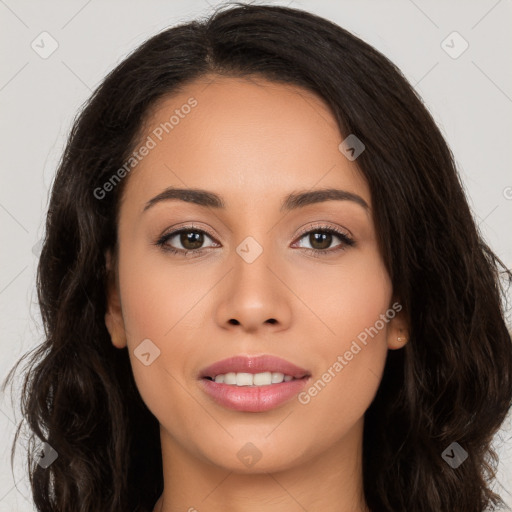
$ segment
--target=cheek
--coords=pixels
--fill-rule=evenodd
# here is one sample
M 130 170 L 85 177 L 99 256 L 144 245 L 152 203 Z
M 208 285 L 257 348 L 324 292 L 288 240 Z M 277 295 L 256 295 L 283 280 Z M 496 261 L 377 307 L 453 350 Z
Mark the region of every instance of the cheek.
M 172 337 L 176 330 L 182 330 L 184 326 L 190 327 L 194 314 L 194 309 L 211 286 L 211 284 L 200 271 L 185 269 L 169 261 L 165 256 L 146 249 L 131 253 L 121 257 L 119 267 L 124 321 L 128 331 L 128 335 L 134 341 L 138 339 L 153 338 L 160 340 L 164 343 Z
M 123 315 L 126 327 L 128 347 L 133 374 L 137 388 L 146 406 L 166 429 L 186 444 L 189 434 L 199 423 L 213 432 L 218 432 L 218 425 L 210 415 L 206 414 L 200 402 L 191 398 L 195 388 L 194 370 L 198 357 L 208 346 L 209 340 L 205 337 L 204 324 L 205 308 L 211 298 L 212 283 L 218 280 L 220 276 L 209 276 L 205 273 L 171 264 L 165 257 L 150 257 L 147 252 L 139 254 L 134 250 L 131 254 L 120 255 L 119 266 Z M 138 346 L 148 338 L 160 352 L 150 365 L 146 366 L 136 356 Z
M 348 253 L 339 265 L 317 266 L 313 272 L 306 267 L 295 283 L 294 290 L 314 314 L 318 321 L 310 322 L 317 330 L 318 341 L 326 340 L 322 345 L 329 351 L 342 349 L 359 335 L 374 325 L 391 306 L 392 288 L 390 278 L 376 249 Z M 386 328 L 379 323 L 379 331 L 385 334 Z
M 136 385 L 144 401 L 153 414 L 158 417 L 169 408 L 171 395 L 173 402 L 181 400 L 182 393 L 180 385 L 184 362 L 188 360 L 191 347 L 187 324 L 193 318 L 193 308 L 202 295 L 199 275 L 183 277 L 183 273 L 174 269 L 169 265 L 161 264 L 153 259 L 149 265 L 147 255 L 139 256 L 135 251 L 130 254 L 120 255 L 119 272 L 123 315 L 131 364 Z
M 380 383 L 388 351 L 386 336 L 390 319 L 395 315 L 391 308 L 392 290 L 391 282 L 383 264 L 376 253 L 356 257 L 346 260 L 346 266 L 327 269 L 325 274 L 318 275 L 317 284 L 323 284 L 323 293 L 310 293 L 309 297 L 324 324 L 325 335 L 317 337 L 314 349 L 314 377 L 298 401 L 311 413 L 315 411 L 316 418 L 323 417 L 322 421 L 314 421 L 318 425 L 328 425 L 334 418 L 339 426 L 351 424 L 363 415 L 373 399 Z

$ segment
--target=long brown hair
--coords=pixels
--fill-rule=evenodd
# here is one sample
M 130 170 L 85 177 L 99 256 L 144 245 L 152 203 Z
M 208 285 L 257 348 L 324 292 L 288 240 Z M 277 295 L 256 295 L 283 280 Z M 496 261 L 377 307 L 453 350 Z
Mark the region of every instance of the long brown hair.
M 163 488 L 158 422 L 142 401 L 133 378 L 127 351 L 114 348 L 104 322 L 106 273 L 105 251 L 116 246 L 117 213 L 124 182 L 100 199 L 94 192 L 119 170 L 137 144 L 142 123 L 155 102 L 207 73 L 241 76 L 259 75 L 276 82 L 296 84 L 316 93 L 330 105 L 344 137 L 354 133 L 367 147 L 356 162 L 370 187 L 380 248 L 395 291 L 410 320 L 410 341 L 403 350 L 390 351 L 380 388 L 365 417 L 363 461 L 365 499 L 372 510 L 380 512 L 481 512 L 501 501 L 491 490 L 497 457 L 490 444 L 512 404 L 512 344 L 504 319 L 504 285 L 512 276 L 484 241 L 474 222 L 450 151 L 432 117 L 399 69 L 378 51 L 336 24 L 307 12 L 287 7 L 237 4 L 222 7 L 205 20 L 181 24 L 153 36 L 113 70 L 94 93 L 76 119 L 53 183 L 37 277 L 38 298 L 45 330 L 45 341 L 13 367 L 26 361 L 21 411 L 34 437 L 46 441 L 59 455 L 46 470 L 34 462 L 34 449 L 29 450 L 30 476 L 35 504 L 40 512 L 88 512 L 151 511 Z M 457 469 L 448 465 L 441 455 L 455 441 L 470 455 Z

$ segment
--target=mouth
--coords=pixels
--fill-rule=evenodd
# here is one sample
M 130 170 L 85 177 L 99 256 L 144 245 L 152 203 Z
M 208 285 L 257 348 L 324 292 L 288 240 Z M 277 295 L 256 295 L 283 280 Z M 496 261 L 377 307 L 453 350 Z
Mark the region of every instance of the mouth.
M 262 412 L 277 408 L 290 400 L 302 390 L 311 376 L 310 372 L 283 359 L 272 356 L 238 356 L 219 361 L 204 369 L 199 375 L 200 385 L 204 392 L 219 405 L 232 410 L 250 412 Z

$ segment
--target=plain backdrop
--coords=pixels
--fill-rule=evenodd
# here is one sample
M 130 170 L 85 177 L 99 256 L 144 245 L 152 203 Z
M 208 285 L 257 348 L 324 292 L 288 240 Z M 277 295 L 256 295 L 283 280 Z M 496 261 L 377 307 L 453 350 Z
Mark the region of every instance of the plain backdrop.
M 41 340 L 41 326 L 35 291 L 35 273 L 50 188 L 72 121 L 79 108 L 109 71 L 144 40 L 169 26 L 211 13 L 218 1 L 210 0 L 167 1 L 49 0 L 44 1 L 0 0 L 0 103 L 1 107 L 0 268 L 0 376 L 2 380 L 17 359 Z M 452 149 L 476 219 L 486 240 L 508 267 L 512 266 L 512 244 L 510 233 L 512 210 L 511 136 L 512 132 L 512 71 L 509 58 L 512 45 L 512 0 L 444 1 L 408 0 L 340 1 L 286 0 L 272 3 L 305 9 L 334 21 L 369 43 L 392 60 L 421 95 Z M 23 444 L 11 472 L 10 451 L 15 425 L 19 420 L 19 413 L 5 394 L 0 402 L 0 511 L 25 512 L 33 510 L 23 465 Z M 501 457 L 496 490 L 501 493 L 508 505 L 512 507 L 512 427 L 510 418 L 495 438 L 495 447 Z

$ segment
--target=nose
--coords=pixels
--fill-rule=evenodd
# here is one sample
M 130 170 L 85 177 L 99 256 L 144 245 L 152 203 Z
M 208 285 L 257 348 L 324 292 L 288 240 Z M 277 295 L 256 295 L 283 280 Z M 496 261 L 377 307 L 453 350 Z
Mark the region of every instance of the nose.
M 230 262 L 232 268 L 225 280 L 216 310 L 216 321 L 221 328 L 246 332 L 271 331 L 280 331 L 288 328 L 291 320 L 292 314 L 290 301 L 292 293 L 289 288 L 285 285 L 286 279 L 278 262 L 273 258 L 270 250 L 265 250 L 251 263 L 235 252 Z

